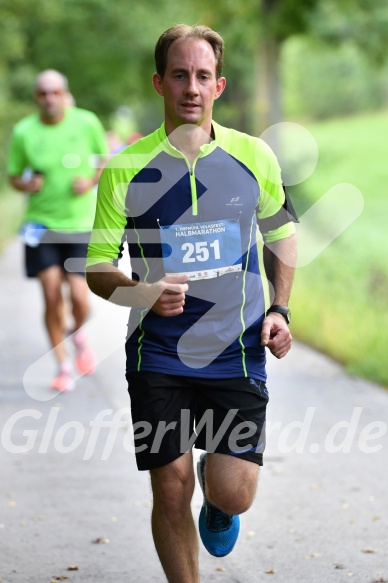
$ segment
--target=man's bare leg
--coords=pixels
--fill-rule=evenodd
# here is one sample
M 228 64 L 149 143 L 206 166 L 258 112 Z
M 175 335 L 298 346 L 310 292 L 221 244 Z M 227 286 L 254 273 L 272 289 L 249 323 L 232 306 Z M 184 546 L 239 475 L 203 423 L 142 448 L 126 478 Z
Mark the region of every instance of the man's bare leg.
M 205 470 L 206 496 L 209 502 L 218 508 L 223 512 L 230 515 L 235 515 L 240 514 L 248 510 L 254 499 L 257 487 L 259 472 L 259 465 L 249 461 L 233 456 L 216 453 L 207 454 Z
M 78 274 L 67 274 L 66 277 L 70 287 L 70 296 L 72 307 L 72 312 L 74 320 L 74 327 L 72 337 L 73 342 L 76 348 L 76 368 L 82 375 L 87 374 L 92 374 L 96 366 L 96 359 L 92 350 L 88 347 L 86 335 L 82 328 L 86 320 L 89 313 L 89 290 L 85 278 Z
M 89 311 L 89 289 L 85 279 L 82 275 L 76 274 L 66 274 L 66 278 L 69 284 L 70 292 L 70 297 L 72 308 L 72 313 L 74 320 L 74 331 L 78 331 L 86 321 Z
M 193 467 L 192 452 L 183 455 L 173 462 L 150 471 L 154 502 L 152 516 L 152 529 L 155 546 L 165 573 L 169 583 L 199 583 L 198 550 L 198 539 L 190 505 L 194 489 L 195 481 Z
M 61 288 L 63 279 L 63 270 L 58 266 L 52 266 L 39 273 L 39 279 L 42 285 L 45 304 L 45 324 L 47 329 L 51 344 L 54 350 L 55 355 L 59 363 L 65 362 L 68 358 L 63 343 L 65 328 L 64 302 Z

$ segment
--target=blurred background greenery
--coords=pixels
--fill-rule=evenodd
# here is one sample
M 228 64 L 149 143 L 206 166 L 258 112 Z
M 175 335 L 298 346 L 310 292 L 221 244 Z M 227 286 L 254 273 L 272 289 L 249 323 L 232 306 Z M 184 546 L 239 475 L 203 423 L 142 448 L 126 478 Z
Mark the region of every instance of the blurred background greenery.
M 229 79 L 227 89 L 216 105 L 215 116 L 218 122 L 257 135 L 274 123 L 285 120 L 301 124 L 312 133 L 319 147 L 319 162 L 311 177 L 289 189 L 296 207 L 301 215 L 331 187 L 340 182 L 352 183 L 362 191 L 365 205 L 362 215 L 312 263 L 297 270 L 291 306 L 294 315 L 292 329 L 296 337 L 326 352 L 347 366 L 349 371 L 388 386 L 388 368 L 385 363 L 388 347 L 388 247 L 385 224 L 388 213 L 388 198 L 385 192 L 388 174 L 385 128 L 388 124 L 388 5 L 386 0 L 206 0 L 175 0 L 135 2 L 128 0 L 0 0 L 0 246 L 15 233 L 21 221 L 24 200 L 7 187 L 5 166 L 9 136 L 14 123 L 33 110 L 32 87 L 36 73 L 46 68 L 55 68 L 67 75 L 77 105 L 98 113 L 107 130 L 115 129 L 124 141 L 132 130 L 147 134 L 162 122 L 162 104 L 151 85 L 154 45 L 161 32 L 179 22 L 207 24 L 221 33 L 226 42 L 225 76 Z

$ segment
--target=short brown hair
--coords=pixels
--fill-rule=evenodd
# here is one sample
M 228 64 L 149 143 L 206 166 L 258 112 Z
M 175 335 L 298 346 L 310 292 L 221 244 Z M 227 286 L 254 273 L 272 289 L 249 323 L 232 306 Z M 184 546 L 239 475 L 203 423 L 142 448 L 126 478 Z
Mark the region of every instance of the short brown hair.
M 179 24 L 170 28 L 161 35 L 156 44 L 154 52 L 156 69 L 157 73 L 163 78 L 167 65 L 167 61 L 168 51 L 172 43 L 177 40 L 191 38 L 203 40 L 207 41 L 212 46 L 216 61 L 216 78 L 221 77 L 223 64 L 224 42 L 221 36 L 210 28 L 204 25 L 196 25 L 192 26 L 184 24 Z

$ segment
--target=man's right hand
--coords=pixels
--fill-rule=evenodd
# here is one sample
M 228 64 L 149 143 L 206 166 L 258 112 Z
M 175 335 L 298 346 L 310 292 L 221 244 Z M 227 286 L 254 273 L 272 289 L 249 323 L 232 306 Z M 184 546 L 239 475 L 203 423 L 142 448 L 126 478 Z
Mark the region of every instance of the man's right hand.
M 159 295 L 151 309 L 160 316 L 169 317 L 178 315 L 182 313 L 184 309 L 185 299 L 185 293 L 190 288 L 186 282 L 190 279 L 187 274 L 167 276 L 152 285 L 152 293 Z
M 44 176 L 39 173 L 35 173 L 27 180 L 24 179 L 23 176 L 9 176 L 9 181 L 12 186 L 19 191 L 33 195 L 39 193 L 43 186 L 44 180 Z
M 33 175 L 25 184 L 25 191 L 31 193 L 31 194 L 35 194 L 39 193 L 43 186 L 44 178 L 42 174 L 33 174 Z
M 182 314 L 185 301 L 185 294 L 189 288 L 186 282 L 190 279 L 188 274 L 168 275 L 154 283 L 139 282 L 130 279 L 116 267 L 110 264 L 102 262 L 87 268 L 86 272 L 87 282 L 92 292 L 101 297 L 117 305 L 130 307 L 145 308 L 152 310 L 158 315 L 166 317 Z

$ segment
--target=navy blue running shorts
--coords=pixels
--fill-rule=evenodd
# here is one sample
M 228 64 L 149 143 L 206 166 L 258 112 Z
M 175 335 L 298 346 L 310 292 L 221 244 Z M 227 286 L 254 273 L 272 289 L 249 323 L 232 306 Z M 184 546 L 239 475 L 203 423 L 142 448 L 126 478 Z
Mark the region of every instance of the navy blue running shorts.
M 31 247 L 25 244 L 25 266 L 27 277 L 37 277 L 39 273 L 54 265 L 59 266 L 63 269 L 64 273 L 68 273 L 65 264 L 66 260 L 77 259 L 77 271 L 70 272 L 85 276 L 85 269 L 87 250 L 90 233 L 61 234 L 53 231 L 47 230 L 43 236 L 41 241 L 37 247 Z
M 127 373 L 128 389 L 131 400 L 131 406 L 135 451 L 138 470 L 148 470 L 163 466 L 175 460 L 194 446 L 211 453 L 220 453 L 236 456 L 263 466 L 263 454 L 265 447 L 265 423 L 268 394 L 265 383 L 255 379 L 245 377 L 224 379 L 196 378 L 148 372 Z

